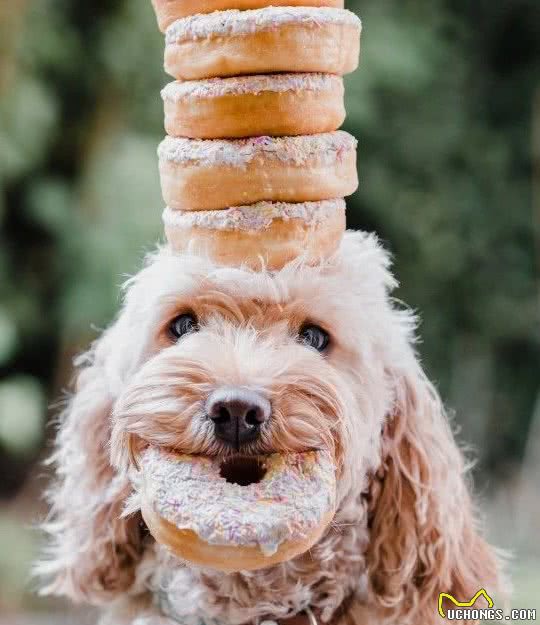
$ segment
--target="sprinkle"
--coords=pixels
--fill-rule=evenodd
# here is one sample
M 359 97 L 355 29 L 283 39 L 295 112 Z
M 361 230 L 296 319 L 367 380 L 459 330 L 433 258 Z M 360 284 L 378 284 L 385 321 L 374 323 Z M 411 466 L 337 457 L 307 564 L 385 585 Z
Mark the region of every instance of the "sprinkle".
M 166 206 L 162 216 L 165 225 L 174 227 L 185 228 L 199 227 L 204 229 L 227 230 L 259 231 L 268 228 L 274 219 L 281 219 L 285 221 L 292 219 L 300 219 L 310 226 L 315 226 L 327 220 L 338 211 L 345 211 L 345 202 L 342 198 L 315 202 L 291 203 L 265 201 L 245 206 L 233 207 L 221 210 L 199 211 L 186 211 L 172 210 Z
M 274 553 L 283 541 L 303 539 L 321 523 L 325 515 L 334 509 L 336 484 L 335 468 L 327 454 L 320 452 L 273 454 L 265 459 L 267 474 L 261 482 L 243 486 L 230 483 L 220 476 L 218 459 L 195 456 L 173 456 L 155 448 L 149 448 L 143 456 L 141 464 L 147 486 L 147 492 L 157 513 L 180 529 L 190 529 L 206 542 L 217 545 L 258 546 L 267 555 Z
M 256 95 L 262 92 L 313 91 L 331 91 L 338 90 L 342 95 L 344 91 L 342 78 L 331 74 L 313 73 L 300 73 L 296 74 L 278 74 L 260 75 L 187 81 L 175 81 L 166 85 L 160 93 L 164 101 L 176 102 L 185 98 L 206 98 L 250 94 Z
M 261 9 L 216 11 L 209 14 L 198 14 L 176 20 L 167 28 L 165 36 L 166 45 L 210 37 L 243 35 L 266 30 L 272 30 L 279 26 L 292 24 L 313 27 L 319 27 L 324 24 L 347 25 L 361 30 L 361 20 L 353 13 L 345 9 L 300 7 L 275 7 L 270 6 Z
M 161 160 L 171 161 L 180 164 L 194 164 L 200 167 L 228 166 L 244 168 L 252 161 L 257 158 L 280 161 L 298 166 L 304 165 L 313 159 L 328 164 L 341 160 L 346 152 L 355 151 L 357 144 L 356 139 L 344 131 L 338 131 L 313 135 L 277 138 L 266 136 L 236 140 L 206 140 L 166 137 L 159 146 L 158 155 Z

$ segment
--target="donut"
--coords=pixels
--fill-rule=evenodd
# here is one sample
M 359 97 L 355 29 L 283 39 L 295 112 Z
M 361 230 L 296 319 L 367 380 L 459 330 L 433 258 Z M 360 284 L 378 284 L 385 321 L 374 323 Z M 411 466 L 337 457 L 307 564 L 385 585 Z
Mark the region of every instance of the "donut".
M 165 130 L 171 137 L 187 137 L 195 139 L 220 139 L 250 137 L 269 135 L 276 137 L 291 135 L 307 135 L 338 130 L 345 118 L 343 78 L 327 74 L 271 74 L 264 76 L 245 76 L 169 83 L 161 92 L 165 113 Z
M 151 534 L 178 557 L 200 566 L 226 572 L 255 570 L 288 560 L 306 551 L 320 538 L 332 519 L 336 503 L 336 484 L 335 469 L 328 455 L 318 451 L 284 454 L 277 453 L 262 457 L 236 456 L 225 458 L 179 455 L 151 447 L 141 457 L 139 482 L 141 513 Z
M 344 0 L 203 0 L 152 0 L 158 22 L 158 26 L 163 33 L 174 20 L 196 14 L 209 13 L 219 10 L 236 9 L 244 10 L 249 9 L 258 9 L 269 5 L 276 6 L 305 6 L 318 7 L 325 6 L 337 8 L 343 8 L 344 4 Z
M 271 7 L 242 11 L 236 10 L 218 11 L 208 14 L 197 14 L 177 20 L 166 29 L 164 70 L 177 79 L 190 80 L 212 77 L 222 77 L 275 72 L 318 72 L 342 75 L 353 71 L 358 65 L 361 25 L 360 19 L 353 13 L 345 9 L 302 7 Z
M 330 133 L 292 137 L 275 138 L 266 136 L 247 139 L 227 140 L 199 140 L 167 137 L 158 148 L 160 178 L 164 201 L 172 210 L 208 210 L 255 203 L 262 200 L 288 202 L 315 201 L 347 196 L 354 192 L 358 185 L 356 165 L 356 139 L 346 132 L 337 131 Z
M 226 138 L 238 138 L 265 135 L 278 136 L 312 134 L 334 131 L 341 126 L 345 118 L 343 79 L 339 77 L 326 74 L 277 74 L 211 79 L 207 80 L 169 83 L 161 92 L 165 114 L 165 129 L 168 135 L 207 139 Z
M 245 265 L 259 270 L 262 266 L 270 270 L 279 269 L 292 260 L 300 256 L 307 263 L 314 264 L 329 256 L 337 249 L 345 228 L 345 203 L 343 199 L 301 203 L 261 202 L 250 205 L 210 211 L 174 211 L 167 207 L 163 214 L 166 237 L 174 250 L 191 252 L 207 256 L 219 264 L 233 266 Z

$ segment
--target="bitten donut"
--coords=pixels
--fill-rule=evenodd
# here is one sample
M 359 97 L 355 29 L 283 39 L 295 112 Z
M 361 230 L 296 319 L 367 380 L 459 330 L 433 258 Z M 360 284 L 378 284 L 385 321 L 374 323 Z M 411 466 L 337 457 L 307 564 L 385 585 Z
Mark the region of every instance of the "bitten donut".
M 242 11 L 237 10 L 219 11 L 208 14 L 199 14 L 177 20 L 167 28 L 165 38 L 165 71 L 176 78 L 185 80 L 278 72 L 318 72 L 342 75 L 353 71 L 358 65 L 361 25 L 360 19 L 353 13 L 345 9 L 301 7 L 271 7 Z
M 167 137 L 158 147 L 159 165 L 162 191 L 165 202 L 172 210 L 209 210 L 256 203 L 263 200 L 289 202 L 315 201 L 348 196 L 356 190 L 358 183 L 356 164 L 356 139 L 346 132 L 337 131 L 330 133 L 293 137 L 274 138 L 266 136 L 235 140 L 197 140 Z
M 339 129 L 345 118 L 343 79 L 339 77 L 326 74 L 273 74 L 170 83 L 161 92 L 164 103 L 165 119 L 165 128 L 168 135 L 192 138 L 236 138 L 265 135 L 278 136 L 311 134 L 328 132 Z
M 321 452 L 275 454 L 265 457 L 234 457 L 227 460 L 197 456 L 177 456 L 150 447 L 141 458 L 140 497 L 142 515 L 153 537 L 185 561 L 226 572 L 260 569 L 292 558 L 306 551 L 319 539 L 330 522 L 334 513 L 336 486 L 335 470 L 330 458 Z
M 303 6 L 320 7 L 324 6 L 338 8 L 343 8 L 344 4 L 343 0 L 152 0 L 160 30 L 164 32 L 169 25 L 174 21 L 181 18 L 196 14 L 209 13 L 219 10 L 236 9 L 242 10 L 262 8 L 269 5 L 276 6 Z
M 343 199 L 300 203 L 261 202 L 251 205 L 211 211 L 176 211 L 166 208 L 163 215 L 166 236 L 172 248 L 179 251 L 187 250 L 208 256 L 216 263 L 233 266 L 246 265 L 259 270 L 263 265 L 270 270 L 278 269 L 297 257 L 301 257 L 308 263 L 316 263 L 329 256 L 337 249 L 345 228 L 345 203 Z

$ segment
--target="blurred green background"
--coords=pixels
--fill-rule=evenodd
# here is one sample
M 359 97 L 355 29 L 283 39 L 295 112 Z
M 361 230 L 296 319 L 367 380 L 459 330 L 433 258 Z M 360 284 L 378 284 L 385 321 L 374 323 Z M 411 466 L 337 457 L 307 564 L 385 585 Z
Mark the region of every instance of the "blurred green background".
M 540 2 L 536 0 L 368 0 L 347 3 L 364 21 L 361 69 L 346 79 L 348 118 L 344 128 L 359 137 L 360 190 L 348 202 L 348 226 L 377 231 L 395 255 L 395 271 L 403 284 L 397 296 L 422 313 L 422 341 L 419 348 L 427 368 L 449 406 L 455 410 L 461 438 L 474 448 L 478 461 L 474 474 L 491 537 L 501 546 L 513 550 L 514 607 L 540 607 L 540 347 L 538 297 L 540 225 Z M 161 236 L 161 203 L 155 149 L 163 134 L 160 89 L 167 81 L 162 69 L 162 42 L 149 1 L 0 0 L 0 624 L 39 623 L 84 622 L 84 616 L 68 617 L 64 604 L 35 598 L 28 570 L 40 537 L 29 526 L 45 511 L 41 499 L 48 478 L 42 464 L 52 431 L 45 426 L 70 379 L 72 358 L 110 321 L 119 304 L 119 288 L 124 275 L 139 268 L 142 256 Z

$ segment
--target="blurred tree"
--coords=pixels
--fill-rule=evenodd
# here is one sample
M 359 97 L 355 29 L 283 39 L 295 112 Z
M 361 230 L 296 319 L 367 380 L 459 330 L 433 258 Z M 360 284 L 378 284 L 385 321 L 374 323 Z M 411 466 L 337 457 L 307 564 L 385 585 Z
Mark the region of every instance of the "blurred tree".
M 51 399 L 68 380 L 71 357 L 96 335 L 95 327 L 105 326 L 117 309 L 122 276 L 137 269 L 144 250 L 160 237 L 160 197 L 155 150 L 162 128 L 159 92 L 163 79 L 160 63 L 162 41 L 154 22 L 150 2 L 99 2 L 88 5 L 70 1 L 40 0 L 34 3 L 2 3 L 1 23 L 7 37 L 0 37 L 3 49 L 0 78 L 0 377 L 5 378 L 6 394 L 13 399 L 20 373 L 33 378 Z M 14 438 L 6 435 L 0 442 L 10 455 L 25 454 L 27 462 L 17 467 L 30 467 L 31 446 L 13 445 Z M 9 404 L 24 419 L 22 407 Z M 46 415 L 42 407 L 41 440 Z M 33 445 L 33 455 L 39 453 L 39 445 Z M 11 425 L 14 420 L 0 414 Z
M 422 312 L 424 342 L 419 349 L 449 404 L 456 406 L 465 437 L 481 445 L 485 470 L 520 458 L 538 385 L 540 365 L 533 223 L 530 192 L 530 117 L 535 78 L 540 75 L 540 6 L 537 0 L 509 0 L 496 3 L 432 0 L 352 2 L 348 6 L 362 16 L 365 25 L 361 69 L 347 80 L 347 129 L 359 138 L 361 188 L 349 203 L 349 226 L 376 230 L 393 250 L 402 287 L 399 296 Z M 117 308 L 122 275 L 137 269 L 143 252 L 161 236 L 161 207 L 155 150 L 163 132 L 159 89 L 167 80 L 161 70 L 162 45 L 149 2 L 101 0 L 90 4 L 67 0 L 3 3 L 0 72 L 0 370 L 7 398 L 14 398 L 22 380 L 34 380 L 35 405 L 42 406 L 40 392 L 52 399 L 68 379 L 71 356 L 95 336 L 95 329 L 109 322 Z M 29 445 L 15 445 L 9 435 L 0 442 L 13 455 L 39 453 L 29 427 Z
M 537 1 L 473 2 L 420 1 L 404 3 L 384 0 L 368 3 L 353 2 L 348 5 L 362 16 L 365 26 L 361 70 L 347 81 L 347 128 L 359 137 L 360 190 L 349 204 L 349 225 L 377 230 L 395 254 L 397 272 L 403 285 L 398 295 L 421 312 L 423 342 L 420 349 L 427 366 L 449 404 L 456 408 L 463 438 L 473 441 L 481 452 L 482 467 L 491 471 L 521 457 L 540 380 L 537 283 L 538 266 L 535 260 L 535 232 L 531 193 L 531 111 L 540 68 L 540 5 Z

